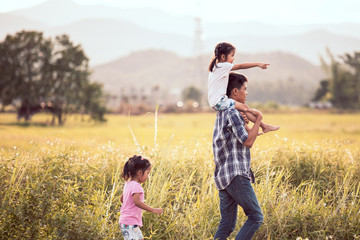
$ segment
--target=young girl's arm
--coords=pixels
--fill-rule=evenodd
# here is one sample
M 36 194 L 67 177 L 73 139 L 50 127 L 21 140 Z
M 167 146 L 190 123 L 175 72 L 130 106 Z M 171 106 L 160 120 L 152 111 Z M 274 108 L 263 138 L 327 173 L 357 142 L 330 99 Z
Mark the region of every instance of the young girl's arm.
M 121 203 L 123 203 L 123 195 L 122 193 L 120 199 Z
M 242 63 L 240 64 L 234 64 L 234 65 L 231 70 L 248 69 L 248 68 L 259 67 L 263 69 L 266 69 L 268 65 L 269 65 L 271 64 L 263 63 Z
M 161 214 L 163 211 L 163 209 L 159 208 L 153 208 L 144 203 L 140 200 L 140 195 L 142 194 L 138 193 L 134 193 L 133 196 L 132 194 L 133 200 L 136 206 L 142 209 L 155 214 Z

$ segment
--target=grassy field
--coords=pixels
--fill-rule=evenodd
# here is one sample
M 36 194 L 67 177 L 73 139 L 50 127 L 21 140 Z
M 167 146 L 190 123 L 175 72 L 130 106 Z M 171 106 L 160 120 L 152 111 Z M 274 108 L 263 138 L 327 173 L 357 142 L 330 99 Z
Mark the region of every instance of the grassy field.
M 211 239 L 216 230 L 220 218 L 218 194 L 212 178 L 214 169 L 211 140 L 215 114 L 193 114 L 171 115 L 149 113 L 142 116 L 122 116 L 108 115 L 106 123 L 97 124 L 79 115 L 67 117 L 66 125 L 62 127 L 49 127 L 45 124 L 51 118 L 46 115 L 35 115 L 31 124 L 17 123 L 14 115 L 0 113 L 0 239 L 121 239 L 118 224 L 120 205 L 119 197 L 122 191 L 123 181 L 120 177 L 123 164 L 127 158 L 135 154 L 140 154 L 150 159 L 154 166 L 149 179 L 144 185 L 146 201 L 151 206 L 165 208 L 165 213 L 158 217 L 144 212 L 142 229 L 145 237 L 152 239 Z M 264 122 L 282 126 L 279 131 L 260 136 L 252 149 L 252 164 L 257 180 L 254 187 L 265 216 L 265 222 L 253 239 L 360 239 L 360 114 L 344 114 L 340 115 L 320 113 L 289 114 L 264 114 Z M 245 220 L 245 215 L 240 210 L 236 232 Z

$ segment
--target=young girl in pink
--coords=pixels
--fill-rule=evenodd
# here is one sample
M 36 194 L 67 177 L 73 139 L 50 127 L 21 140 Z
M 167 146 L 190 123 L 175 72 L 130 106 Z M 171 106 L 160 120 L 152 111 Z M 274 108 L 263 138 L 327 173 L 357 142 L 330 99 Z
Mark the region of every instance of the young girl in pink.
M 134 155 L 125 163 L 122 176 L 126 182 L 124 186 L 123 192 L 121 196 L 121 202 L 123 203 L 121 207 L 121 213 L 119 221 L 122 233 L 125 240 L 139 240 L 144 238 L 140 229 L 143 226 L 142 221 L 142 209 L 155 214 L 160 214 L 164 211 L 160 208 L 153 208 L 144 203 L 144 192 L 141 183 L 144 183 L 148 177 L 149 173 L 151 170 L 151 164 L 148 160 L 143 158 L 139 156 Z
M 269 64 L 265 63 L 246 63 L 234 64 L 236 48 L 232 44 L 225 42 L 217 44 L 214 51 L 214 55 L 210 63 L 209 67 L 208 90 L 208 101 L 211 107 L 217 111 L 222 111 L 226 110 L 230 108 L 234 108 L 244 113 L 248 119 L 252 122 L 256 121 L 256 116 L 258 113 L 258 111 L 250 108 L 245 104 L 237 102 L 232 99 L 228 98 L 226 95 L 230 71 L 258 67 L 266 69 Z M 264 133 L 277 130 L 281 127 L 268 124 L 261 122 L 261 127 Z

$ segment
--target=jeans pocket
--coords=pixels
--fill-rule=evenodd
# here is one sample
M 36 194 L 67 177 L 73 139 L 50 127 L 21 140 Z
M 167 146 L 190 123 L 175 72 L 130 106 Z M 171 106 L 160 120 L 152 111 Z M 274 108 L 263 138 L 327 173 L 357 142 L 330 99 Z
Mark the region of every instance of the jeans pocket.
M 232 190 L 247 189 L 248 187 L 249 182 L 250 184 L 250 180 L 240 175 L 238 175 L 234 177 L 233 181 L 234 189 Z

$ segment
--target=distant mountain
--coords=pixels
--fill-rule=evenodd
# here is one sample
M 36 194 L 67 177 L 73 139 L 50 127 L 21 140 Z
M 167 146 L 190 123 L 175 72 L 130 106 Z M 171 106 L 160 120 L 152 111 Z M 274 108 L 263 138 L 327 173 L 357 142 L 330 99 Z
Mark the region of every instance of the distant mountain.
M 177 89 L 182 89 L 189 86 L 195 86 L 205 92 L 207 92 L 208 65 L 211 57 L 210 55 L 205 55 L 200 58 L 185 58 L 171 52 L 150 50 L 146 51 L 136 52 L 111 62 L 93 67 L 91 80 L 103 83 L 106 91 L 114 95 L 119 95 L 121 91 L 131 91 L 134 89 L 152 88 L 158 86 L 161 91 L 170 92 Z M 263 93 L 259 94 L 256 88 L 260 88 L 265 83 L 269 92 L 270 88 L 274 89 L 274 96 L 278 99 L 273 99 L 281 102 L 282 96 L 294 91 L 298 93 L 302 98 L 298 100 L 290 97 L 288 101 L 295 104 L 299 104 L 308 101 L 311 97 L 320 80 L 324 78 L 324 74 L 320 68 L 303 59 L 291 54 L 280 52 L 272 52 L 274 53 L 254 54 L 244 54 L 238 53 L 235 59 L 241 59 L 242 62 L 266 62 L 271 64 L 267 70 L 256 68 L 238 71 L 247 76 L 249 80 L 249 88 L 253 87 L 250 100 L 273 100 Z M 284 89 L 284 93 L 278 93 L 279 85 L 286 84 L 286 87 L 294 89 Z M 305 92 L 300 92 L 300 87 Z
M 108 19 L 88 19 L 63 26 L 50 28 L 46 30 L 46 34 L 55 35 L 63 33 L 68 33 L 74 41 L 82 44 L 91 61 L 91 65 L 107 62 L 135 51 L 153 49 L 161 49 L 177 53 L 182 56 L 193 57 L 194 45 L 194 40 L 190 37 L 163 32 L 157 32 L 139 26 L 132 23 L 118 20 Z M 224 40 L 233 43 L 240 52 L 251 53 L 258 53 L 276 51 L 282 51 L 292 53 L 310 61 L 315 64 L 319 64 L 319 55 L 325 55 L 326 48 L 329 48 L 335 55 L 347 53 L 351 53 L 355 50 L 360 49 L 360 38 L 350 37 L 334 34 L 324 31 L 313 31 L 301 35 L 279 36 L 235 35 L 225 37 L 209 38 L 203 46 L 206 52 L 212 52 L 215 45 L 219 42 Z
M 174 17 L 155 9 L 124 9 L 99 5 L 80 5 L 70 0 L 50 0 L 35 7 L 23 9 L 0 15 L 0 39 L 8 33 L 14 33 L 23 29 L 44 31 L 46 37 L 65 33 L 69 34 L 71 39 L 76 43 L 80 43 L 89 57 L 91 66 L 110 61 L 135 51 L 154 49 L 161 49 L 177 53 L 182 56 L 193 57 L 195 52 L 211 53 L 216 43 L 223 41 L 228 41 L 234 44 L 240 52 L 251 53 L 257 53 L 278 51 L 289 52 L 300 56 L 314 63 L 319 65 L 319 55 L 324 54 L 327 47 L 336 55 L 354 51 L 360 49 L 360 25 L 348 23 L 340 24 L 306 25 L 295 26 L 281 25 L 271 25 L 254 22 L 226 23 L 203 23 L 204 42 L 201 49 L 194 49 L 195 43 L 194 37 L 195 29 L 195 19 L 189 16 L 179 17 Z
M 324 55 L 327 47 L 336 55 L 358 51 L 360 47 L 360 24 L 348 23 L 337 24 L 303 25 L 292 26 L 286 25 L 272 25 L 255 22 L 223 23 L 212 23 L 204 22 L 202 26 L 204 40 L 202 44 L 195 44 L 195 20 L 192 16 L 175 17 L 156 9 L 143 8 L 139 9 L 126 9 L 96 5 L 80 5 L 70 0 L 50 0 L 35 7 L 13 11 L 5 14 L 0 14 L 0 39 L 4 38 L 7 33 L 14 33 L 25 29 L 43 31 L 46 37 L 67 33 L 74 42 L 82 44 L 85 51 L 90 58 L 90 66 L 108 62 L 136 51 L 142 51 L 152 49 L 161 49 L 173 52 L 184 57 L 194 57 L 194 53 L 212 53 L 215 45 L 221 41 L 232 42 L 241 53 L 262 53 L 278 51 L 287 52 L 300 56 L 315 64 L 319 64 L 319 54 Z M 195 49 L 196 45 L 201 47 Z
M 142 27 L 152 30 L 182 35 L 190 37 L 194 35 L 195 31 L 195 19 L 191 16 L 174 17 L 158 9 L 148 8 L 127 9 L 100 5 L 81 5 L 77 4 L 71 0 L 50 0 L 35 7 L 13 11 L 12 13 L 33 20 L 55 26 L 64 25 L 81 20 L 95 18 L 108 18 L 131 22 Z M 356 37 L 360 38 L 360 24 L 350 23 L 328 24 L 316 24 L 294 25 L 273 25 L 256 22 L 242 22 L 224 23 L 202 22 L 204 36 L 211 38 L 223 36 L 240 35 L 276 36 L 295 35 L 302 34 L 311 31 L 324 30 L 331 33 Z
M 148 8 L 126 9 L 101 5 L 81 5 L 77 4 L 71 0 L 50 0 L 41 4 L 31 8 L 18 10 L 11 12 L 14 14 L 25 17 L 29 19 L 41 22 L 45 22 L 50 25 L 55 26 L 60 26 L 87 19 L 101 19 L 105 18 L 130 22 L 132 23 L 151 30 L 188 36 L 193 36 L 195 29 L 194 20 L 192 16 L 174 17 L 160 10 Z
M 105 64 L 96 66 L 92 68 L 93 73 L 91 77 L 94 81 L 100 82 L 104 84 L 105 90 L 114 94 L 119 93 L 122 87 L 131 88 L 150 87 L 159 86 L 163 89 L 176 88 L 183 88 L 190 85 L 194 85 L 200 87 L 200 82 L 196 83 L 193 78 L 194 66 L 194 59 L 188 59 L 171 52 L 160 50 L 149 50 L 147 51 L 139 51 Z
M 75 43 L 80 43 L 90 58 L 91 65 L 107 62 L 135 51 L 153 49 L 161 49 L 175 52 L 182 56 L 192 56 L 194 42 L 192 38 L 181 35 L 153 31 L 128 22 L 111 19 L 87 19 L 63 26 L 57 27 L 45 27 L 40 24 L 34 24 L 32 30 L 43 26 L 45 30 L 45 35 L 52 36 L 67 33 Z M 335 54 L 343 54 L 347 52 L 352 52 L 356 49 L 360 49 L 360 39 L 352 37 L 346 37 L 329 33 L 325 31 L 316 31 L 300 35 L 286 36 L 256 36 L 242 35 L 232 36 L 225 38 L 216 38 L 208 39 L 204 45 L 204 49 L 208 49 L 209 53 L 218 42 L 226 40 L 234 44 L 240 52 L 251 53 L 257 53 L 275 51 L 286 51 L 300 56 L 311 61 L 313 63 L 319 63 L 319 54 L 325 55 L 326 46 Z
M 135 51 L 153 49 L 161 49 L 174 52 L 182 56 L 192 57 L 194 49 L 194 41 L 192 37 L 188 37 L 180 34 L 173 34 L 165 32 L 157 32 L 123 20 L 105 19 L 88 19 L 79 21 L 66 25 L 55 27 L 50 27 L 44 24 L 11 14 L 0 14 L 0 37 L 4 38 L 7 33 L 14 33 L 23 29 L 32 30 L 44 31 L 46 36 L 53 36 L 65 33 L 69 34 L 71 39 L 76 43 L 81 43 L 85 51 L 90 58 L 90 64 L 94 65 L 107 62 Z M 350 53 L 356 50 L 360 49 L 360 38 L 346 36 L 334 34 L 324 31 L 314 31 L 299 35 L 274 36 L 246 35 L 233 35 L 225 37 L 207 38 L 203 46 L 205 52 L 212 52 L 215 45 L 221 41 L 228 41 L 234 44 L 240 52 L 251 53 L 257 53 L 275 51 L 286 51 L 300 56 L 314 63 L 319 64 L 319 54 L 324 55 L 327 47 L 336 55 L 339 54 Z
M 50 25 L 55 26 L 68 24 L 75 21 L 78 21 L 84 18 L 90 18 L 94 15 L 85 10 L 83 6 L 77 4 L 71 0 L 50 0 L 33 7 L 16 10 L 11 12 L 13 14 L 24 17 L 31 20 L 42 22 L 46 22 Z
M 267 62 L 271 64 L 268 70 L 254 69 L 240 71 L 249 77 L 249 86 L 252 90 L 249 99 L 264 101 L 272 100 L 292 104 L 304 103 L 310 99 L 319 81 L 325 77 L 319 66 L 319 54 L 325 55 L 327 46 L 335 56 L 360 50 L 360 24 L 349 23 L 312 25 L 272 25 L 255 22 L 221 23 L 202 22 L 203 43 L 195 42 L 195 20 L 192 16 L 175 17 L 156 9 L 126 9 L 96 5 L 80 5 L 70 0 L 50 0 L 35 7 L 13 11 L 9 13 L 0 13 L 0 40 L 8 33 L 13 34 L 22 30 L 35 30 L 44 32 L 45 37 L 66 33 L 74 43 L 81 44 L 89 57 L 93 72 L 92 79 L 103 83 L 107 91 L 116 95 L 125 88 L 149 88 L 157 86 L 164 92 L 174 91 L 178 93 L 185 87 L 194 85 L 206 92 L 207 78 L 207 68 L 215 45 L 222 40 L 233 43 L 237 49 L 236 62 Z M 202 56 L 196 57 L 194 52 L 203 52 Z M 197 49 L 193 48 L 197 44 L 203 48 Z
M 204 23 L 204 31 L 208 38 L 212 38 L 222 36 L 246 35 L 251 36 L 276 36 L 301 35 L 308 32 L 321 31 L 325 31 L 334 34 L 347 36 L 352 37 L 360 38 L 360 24 L 352 23 L 324 24 L 315 24 L 293 25 L 274 25 L 266 24 L 258 22 L 245 22 L 223 23 L 214 23 L 210 22 L 208 23 Z
M 72 40 L 77 43 L 81 43 L 85 51 L 91 59 L 90 64 L 93 65 L 110 61 L 135 51 L 151 49 L 156 49 L 173 50 L 182 55 L 187 56 L 191 55 L 192 46 L 192 42 L 190 38 L 174 34 L 152 31 L 138 26 L 132 23 L 110 19 L 87 19 L 64 26 L 51 28 L 45 31 L 47 35 L 58 35 L 64 33 L 69 34 Z
M 32 30 L 43 31 L 47 26 L 46 24 L 28 19 L 14 14 L 8 13 L 0 13 L 0 37 L 1 41 L 7 34 L 14 34 L 19 31 L 26 29 L 27 30 Z

